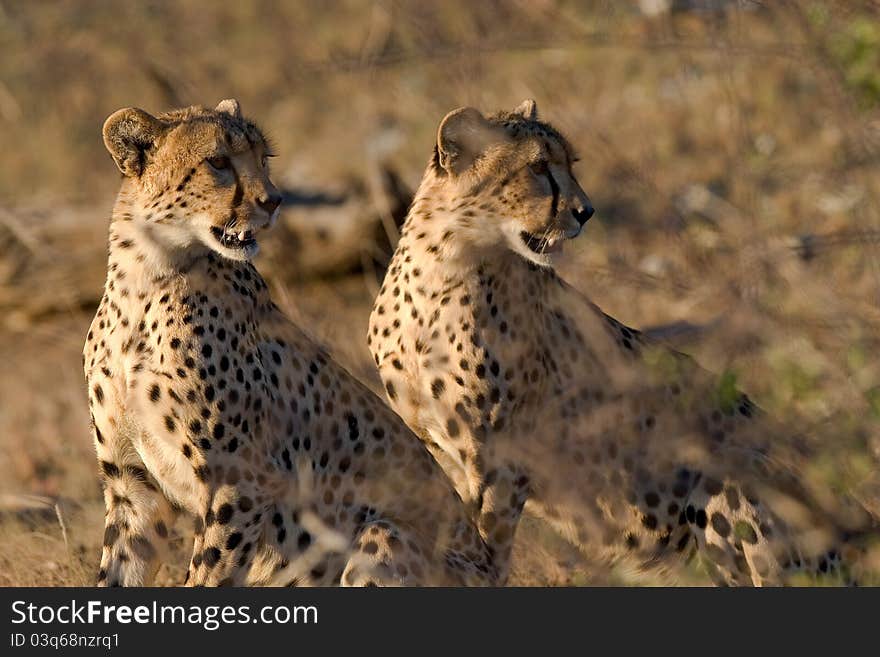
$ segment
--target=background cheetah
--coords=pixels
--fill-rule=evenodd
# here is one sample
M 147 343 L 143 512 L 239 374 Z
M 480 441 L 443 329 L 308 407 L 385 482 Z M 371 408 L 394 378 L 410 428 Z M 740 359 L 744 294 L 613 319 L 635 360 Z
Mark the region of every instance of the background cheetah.
M 124 177 L 110 226 L 110 249 L 105 293 L 88 335 L 83 354 L 96 447 L 105 488 L 106 520 L 99 584 L 142 585 L 151 583 L 176 512 L 182 509 L 197 517 L 188 584 L 438 584 L 491 583 L 494 574 L 486 550 L 451 486 L 404 423 L 283 315 L 272 301 L 262 278 L 249 262 L 258 250 L 257 236 L 274 222 L 281 198 L 268 177 L 269 146 L 255 125 L 242 117 L 237 100 L 224 100 L 213 110 L 193 106 L 154 117 L 139 109 L 119 110 L 104 123 L 104 141 Z
M 841 562 L 843 552 L 851 561 L 857 549 L 847 542 L 854 530 L 870 523 L 867 515 L 842 503 L 827 509 L 797 479 L 801 458 L 784 439 L 785 433 L 760 414 L 746 396 L 701 371 L 685 357 L 651 342 L 603 313 L 554 274 L 553 259 L 565 240 L 576 236 L 594 211 L 572 173 L 574 149 L 553 127 L 538 120 L 535 102 L 527 99 L 518 109 L 485 118 L 473 107 L 453 111 L 440 123 L 436 145 L 372 314 L 368 339 L 392 404 L 423 439 L 478 514 L 480 530 L 503 571 L 523 505 L 527 500 L 576 542 L 613 553 L 633 553 L 646 563 L 697 548 L 717 581 L 729 584 L 786 584 L 798 573 L 849 582 L 852 574 Z

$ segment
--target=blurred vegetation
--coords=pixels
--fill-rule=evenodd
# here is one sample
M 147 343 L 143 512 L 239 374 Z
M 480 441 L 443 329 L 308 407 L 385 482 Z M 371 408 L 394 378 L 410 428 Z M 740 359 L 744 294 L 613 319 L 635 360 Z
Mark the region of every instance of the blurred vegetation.
M 868 110 L 875 109 L 880 103 L 880 27 L 876 15 L 860 14 L 848 18 L 835 28 L 830 40 L 830 50 L 838 66 L 842 69 L 847 85 L 857 96 L 862 107 Z M 830 14 L 826 11 L 814 12 L 814 20 L 821 29 L 829 22 Z
M 487 111 L 513 107 L 526 97 L 536 98 L 540 114 L 567 135 L 583 157 L 576 171 L 598 213 L 568 252 L 562 274 L 611 314 L 668 342 L 716 372 L 722 399 L 738 385 L 757 403 L 802 433 L 818 455 L 805 474 L 827 490 L 852 492 L 876 512 L 880 511 L 880 476 L 873 465 L 880 454 L 880 188 L 880 3 L 873 0 L 670 3 L 714 8 L 643 15 L 639 2 L 552 0 L 271 2 L 57 0 L 53 2 L 0 1 L 0 356 L 7 365 L 0 381 L 0 491 L 77 499 L 82 511 L 71 511 L 69 551 L 87 561 L 68 572 L 89 573 L 98 554 L 100 501 L 78 355 L 103 282 L 104 234 L 119 177 L 99 137 L 101 124 L 113 110 L 132 105 L 151 111 L 234 96 L 267 130 L 280 151 L 274 176 L 287 186 L 340 189 L 367 175 L 377 158 L 389 161 L 412 188 L 421 176 L 440 119 L 451 109 L 468 103 Z M 280 303 L 370 385 L 377 383 L 363 338 L 376 281 L 370 274 L 305 281 L 295 275 L 298 247 L 280 235 L 258 264 L 271 277 Z M 609 574 L 572 554 L 538 522 L 528 522 L 519 539 L 515 581 L 522 583 L 644 583 L 658 580 L 619 571 Z M 2 558 L 8 582 L 34 582 L 47 561 L 58 563 L 58 535 L 9 530 L 15 549 Z M 52 303 L 34 306 L 40 295 L 54 295 Z

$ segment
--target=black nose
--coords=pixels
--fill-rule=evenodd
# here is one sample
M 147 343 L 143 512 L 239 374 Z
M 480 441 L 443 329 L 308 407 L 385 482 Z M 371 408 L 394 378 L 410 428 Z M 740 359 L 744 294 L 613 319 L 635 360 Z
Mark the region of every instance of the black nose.
M 586 207 L 579 209 L 573 210 L 573 215 L 580 225 L 582 226 L 593 216 L 594 212 L 594 208 L 588 204 Z
M 281 203 L 282 199 L 281 194 L 271 194 L 267 197 L 261 198 L 257 200 L 257 204 L 270 215 L 276 210 Z

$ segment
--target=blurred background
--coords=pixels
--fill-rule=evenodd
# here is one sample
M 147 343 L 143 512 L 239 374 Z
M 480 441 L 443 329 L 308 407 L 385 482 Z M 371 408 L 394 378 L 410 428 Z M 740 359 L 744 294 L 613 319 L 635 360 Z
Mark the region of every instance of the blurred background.
M 0 0 L 0 585 L 90 584 L 98 565 L 103 507 L 90 437 L 79 353 L 102 290 L 106 261 L 106 229 L 120 177 L 101 141 L 102 121 L 119 107 L 138 106 L 152 112 L 235 97 L 272 138 L 279 153 L 272 175 L 285 191 L 286 209 L 258 262 L 280 304 L 360 378 L 379 391 L 365 342 L 368 314 L 408 203 L 430 155 L 437 124 L 450 109 L 469 104 L 489 112 L 535 98 L 541 116 L 562 131 L 581 153 L 576 172 L 598 211 L 582 236 L 570 244 L 561 269 L 568 280 L 624 323 L 646 329 L 740 386 L 760 405 L 800 431 L 818 454 L 806 473 L 833 494 L 847 490 L 878 512 L 880 439 L 880 187 L 880 1 L 564 0 L 272 2 L 268 0 L 144 2 Z M 594 565 L 536 520 L 528 517 L 518 535 L 512 584 L 649 584 L 666 582 L 660 575 Z M 181 582 L 184 558 L 162 569 L 160 582 Z M 675 581 L 705 582 L 698 567 Z

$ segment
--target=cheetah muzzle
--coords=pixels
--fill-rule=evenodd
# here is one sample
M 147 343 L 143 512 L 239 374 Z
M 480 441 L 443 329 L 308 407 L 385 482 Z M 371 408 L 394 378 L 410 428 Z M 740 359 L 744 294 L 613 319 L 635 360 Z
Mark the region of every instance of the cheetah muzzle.
M 258 246 L 254 233 L 250 230 L 244 230 L 236 232 L 231 226 L 222 228 L 213 225 L 210 230 L 212 234 L 220 245 L 228 249 L 240 251 L 250 257 L 254 256 Z
M 558 253 L 562 251 L 562 239 L 557 237 L 540 237 L 524 231 L 520 231 L 520 237 L 525 245 L 534 253 L 540 255 L 545 255 Z

